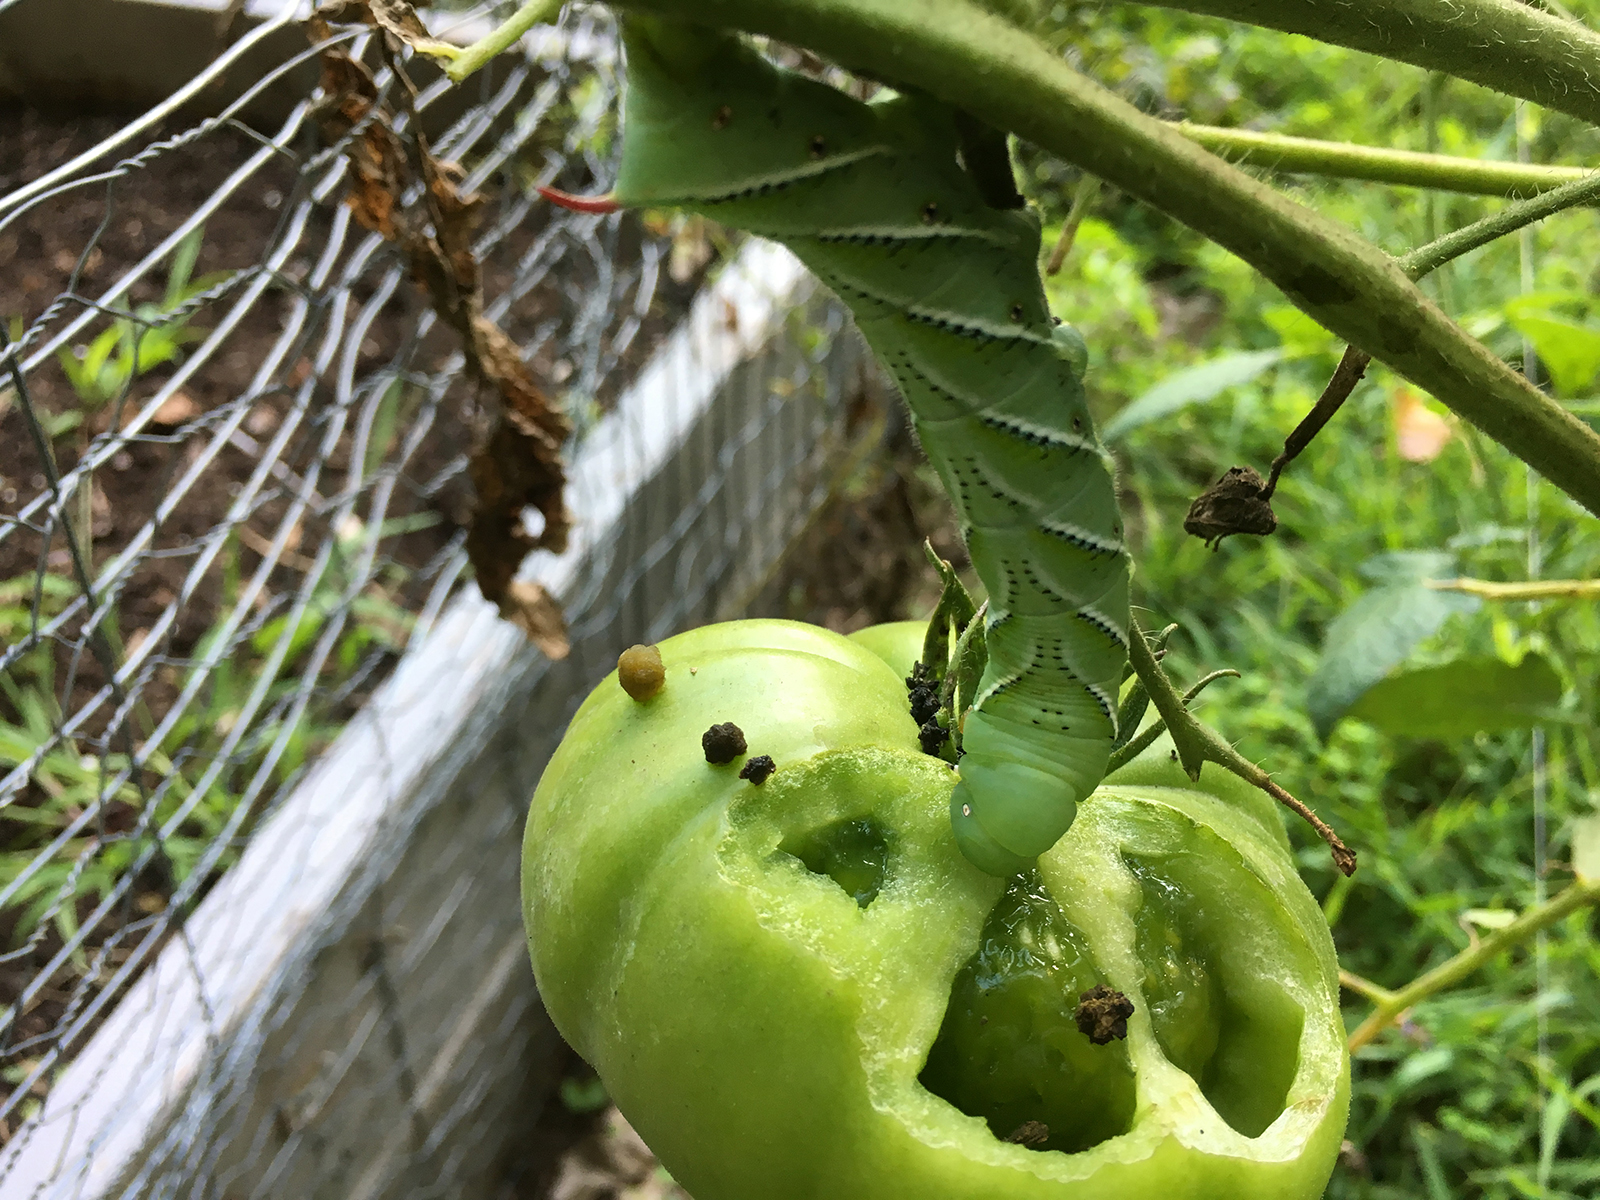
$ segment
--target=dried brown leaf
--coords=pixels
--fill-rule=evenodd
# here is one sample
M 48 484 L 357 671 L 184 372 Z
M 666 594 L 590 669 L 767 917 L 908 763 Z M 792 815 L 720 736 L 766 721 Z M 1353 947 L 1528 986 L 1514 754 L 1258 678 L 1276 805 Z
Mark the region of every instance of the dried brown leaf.
M 317 114 L 325 136 L 334 144 L 347 138 L 346 157 L 353 175 L 346 201 L 359 223 L 388 240 L 399 241 L 402 232 L 397 223 L 406 168 L 403 151 L 384 113 L 374 111 L 378 91 L 369 69 L 339 46 L 325 47 L 321 55 L 323 99 Z M 307 23 L 313 43 L 332 35 L 327 22 L 315 15 Z M 349 138 L 359 126 L 360 133 Z
M 318 7 L 315 14 L 332 23 L 365 23 L 385 31 L 406 44 L 426 53 L 432 53 L 441 49 L 452 56 L 459 48 L 433 38 L 414 10 L 413 5 L 405 0 L 332 0 Z
M 392 114 L 377 107 L 378 93 L 370 71 L 340 47 L 326 47 L 322 53 L 324 100 L 318 114 L 326 137 L 343 142 L 352 177 L 347 199 L 358 222 L 401 247 L 416 282 L 428 295 L 436 313 L 460 335 L 469 370 L 500 399 L 468 463 L 476 498 L 466 548 L 482 594 L 554 659 L 566 656 L 568 644 L 560 608 L 543 588 L 515 580 L 521 561 L 533 548 L 564 552 L 572 519 L 564 504 L 565 477 L 561 449 L 572 428 L 567 418 L 538 385 L 514 341 L 482 313 L 481 267 L 472 248 L 473 232 L 484 205 L 482 196 L 463 189 L 465 171 L 432 155 L 410 108 L 415 168 L 394 131 Z M 306 25 L 313 42 L 328 39 L 332 22 L 369 23 L 414 46 L 429 38 L 411 6 L 398 0 L 336 0 L 317 9 Z M 419 177 L 425 188 L 422 217 L 408 218 L 402 200 L 408 185 Z M 414 90 L 401 64 L 389 58 L 400 85 L 397 93 L 409 107 Z M 526 531 L 521 515 L 531 507 L 541 514 L 544 524 L 538 536 Z
M 531 581 L 513 580 L 507 586 L 498 604 L 501 615 L 521 629 L 548 658 L 559 661 L 569 655 L 570 645 L 564 615 L 559 604 L 542 585 Z

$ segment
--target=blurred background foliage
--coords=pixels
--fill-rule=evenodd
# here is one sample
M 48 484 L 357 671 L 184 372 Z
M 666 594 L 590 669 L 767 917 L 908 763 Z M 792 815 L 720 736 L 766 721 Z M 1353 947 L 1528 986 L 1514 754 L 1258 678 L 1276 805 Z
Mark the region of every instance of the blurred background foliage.
M 1225 665 L 1245 674 L 1205 693 L 1200 714 L 1332 823 L 1362 856 L 1357 876 L 1344 882 L 1310 831 L 1291 823 L 1305 878 L 1323 902 L 1346 969 L 1394 988 L 1467 946 L 1475 935 L 1568 883 L 1571 825 L 1600 804 L 1594 681 L 1600 631 L 1592 598 L 1515 604 L 1426 589 L 1424 578 L 1587 579 L 1600 575 L 1600 541 L 1593 518 L 1387 369 L 1374 365 L 1340 414 L 1286 473 L 1273 500 L 1281 526 L 1271 538 L 1231 537 L 1214 553 L 1181 529 L 1189 501 L 1234 463 L 1265 469 L 1327 381 L 1343 348 L 1234 257 L 1147 207 L 1101 190 L 1049 290 L 1055 311 L 1080 328 L 1090 349 L 1089 392 L 1116 459 L 1136 557 L 1136 604 L 1145 625 L 1182 624 L 1167 664 L 1184 680 Z M 1345 1200 L 1600 1196 L 1600 918 L 1588 911 L 1431 1002 L 1357 1055 L 1349 1143 L 1327 1195 Z M 1591 166 L 1600 155 L 1600 131 L 1453 79 L 1307 40 L 1158 8 L 1062 3 L 1050 14 L 1051 35 L 1067 58 L 1150 113 L 1198 122 L 1499 160 L 1529 156 L 1535 162 Z M 1447 265 L 1422 285 L 1439 304 L 1513 364 L 1529 358 L 1537 379 L 1587 421 L 1600 417 L 1600 316 L 1595 310 L 1600 221 L 1578 209 Z M 1500 200 L 1266 173 L 1262 176 L 1396 255 L 1489 213 Z M 1080 182 L 1076 169 L 1022 149 L 1028 191 L 1045 211 L 1049 246 Z M 1542 808 L 1549 843 L 1542 881 L 1536 863 L 1535 807 Z M 1346 992 L 1352 1029 L 1369 1006 Z M 1418 704 L 1430 690 L 1453 704 Z

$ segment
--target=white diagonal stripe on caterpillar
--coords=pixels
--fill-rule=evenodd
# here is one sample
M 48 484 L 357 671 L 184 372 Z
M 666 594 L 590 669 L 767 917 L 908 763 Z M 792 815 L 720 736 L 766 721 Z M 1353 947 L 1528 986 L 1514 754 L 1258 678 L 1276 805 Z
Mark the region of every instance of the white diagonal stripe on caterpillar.
M 1004 408 L 1030 389 L 1039 385 L 1036 377 L 1025 377 L 1004 396 L 975 395 L 938 377 L 904 348 L 884 355 L 887 365 L 904 392 L 910 382 L 920 386 L 951 403 L 959 411 L 953 415 L 936 416 L 918 413 L 919 422 L 942 423 L 973 417 L 987 420 L 987 414 L 993 414 L 997 420 L 1010 421 L 1015 419 L 1008 413 L 994 411 Z M 1098 453 L 1100 448 L 1096 442 L 1086 441 L 1083 446 Z M 1061 430 L 1062 437 L 1076 436 Z
M 870 146 L 851 152 L 807 162 L 796 169 L 743 179 L 728 190 L 712 193 L 690 194 L 660 199 L 659 204 L 672 207 L 693 207 L 697 205 L 717 205 L 771 195 L 803 183 L 815 181 L 828 174 L 853 165 L 866 159 L 891 154 L 886 146 Z
M 1093 554 L 1106 556 L 1119 555 L 1125 552 L 1125 545 L 1119 540 L 1104 538 L 1080 527 L 1069 523 L 1056 521 L 1042 521 L 1037 526 L 1041 531 L 1074 545 Z
M 917 305 L 907 305 L 897 299 L 864 287 L 856 280 L 847 281 L 840 275 L 830 271 L 825 281 L 836 290 L 847 291 L 862 299 L 878 304 L 910 319 L 959 337 L 979 340 L 1013 342 L 1053 348 L 1054 343 L 1051 334 L 1023 324 L 1000 324 L 981 317 L 967 317 L 940 309 L 927 309 Z
M 1109 692 L 1095 683 L 1082 683 L 1083 688 L 1095 699 L 1110 722 L 1112 727 L 1112 738 L 1116 737 L 1118 724 L 1116 707 Z
M 932 242 L 970 240 L 1003 247 L 1005 240 L 990 231 L 954 225 L 935 225 L 931 226 L 878 226 L 824 229 L 810 235 L 816 241 L 828 244 L 837 243 L 872 246 L 891 246 L 901 244 L 924 244 Z
M 1010 416 L 999 416 L 987 411 L 978 415 L 984 424 L 1035 445 L 1055 446 L 1076 451 L 1087 451 L 1098 453 L 1101 447 L 1094 438 L 1084 438 Z
M 980 691 L 974 699 L 971 706 L 974 711 L 980 710 L 986 702 L 1014 686 L 1021 681 L 1025 672 L 1017 672 L 998 679 Z
M 1129 636 L 1126 630 L 1118 627 L 1107 617 L 1091 606 L 1086 605 L 1076 609 L 1075 616 L 1093 626 L 1119 644 L 1126 653 L 1129 647 Z

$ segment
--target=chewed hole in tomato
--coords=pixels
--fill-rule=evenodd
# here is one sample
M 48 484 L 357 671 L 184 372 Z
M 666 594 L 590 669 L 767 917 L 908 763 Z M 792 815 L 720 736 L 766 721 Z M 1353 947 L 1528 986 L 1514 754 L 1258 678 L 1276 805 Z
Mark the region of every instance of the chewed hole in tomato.
M 1036 871 L 1016 877 L 990 912 L 977 951 L 957 975 L 941 1029 L 919 1078 L 923 1086 L 969 1115 L 983 1117 L 996 1137 L 1034 1149 L 1073 1152 L 1089 1148 L 1131 1129 L 1135 1110 L 1134 1074 L 1125 1045 L 1119 1039 L 1097 1046 L 1080 1029 L 1077 1017 L 1083 995 L 1104 982 L 1081 931 L 1065 919 Z M 1043 1125 L 1048 1136 L 1017 1137 L 1018 1131 Z
M 877 897 L 885 881 L 889 856 L 889 838 L 882 826 L 870 817 L 837 821 L 817 830 L 789 836 L 780 845 L 779 850 L 796 858 L 813 874 L 829 878 L 864 909 Z
M 1142 889 L 1142 902 L 1136 917 L 1137 955 L 1146 966 L 1144 992 L 1157 1040 L 1166 1058 L 1193 1078 L 1211 1105 L 1235 1130 L 1249 1137 L 1259 1136 L 1282 1112 L 1297 1069 L 1304 1017 L 1301 1008 L 1268 973 L 1255 969 L 1235 944 L 1231 948 L 1212 927 L 1217 917 L 1195 895 L 1216 894 L 1219 884 L 1195 877 L 1196 873 L 1222 869 L 1220 855 L 1207 864 L 1200 855 L 1144 856 L 1123 854 Z

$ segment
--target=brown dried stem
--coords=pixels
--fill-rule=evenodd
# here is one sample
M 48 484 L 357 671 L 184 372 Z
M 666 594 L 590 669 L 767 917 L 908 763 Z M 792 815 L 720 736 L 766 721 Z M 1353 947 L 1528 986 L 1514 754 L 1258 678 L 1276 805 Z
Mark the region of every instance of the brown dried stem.
M 1262 790 L 1305 820 L 1329 846 L 1335 865 L 1346 877 L 1354 874 L 1358 859 L 1328 824 L 1317 817 L 1313 811 L 1272 780 L 1265 771 L 1239 754 L 1233 747 L 1189 712 L 1180 693 L 1155 659 L 1144 633 L 1135 621 L 1130 623 L 1130 661 L 1171 734 L 1180 762 L 1191 779 L 1198 781 L 1204 762 L 1213 762 Z
M 1260 498 L 1269 501 L 1284 468 L 1306 448 L 1350 396 L 1363 376 L 1372 356 L 1352 345 L 1347 347 L 1334 373 L 1313 407 L 1286 439 L 1283 450 L 1272 462 L 1267 480 Z

